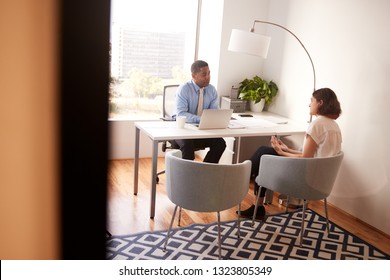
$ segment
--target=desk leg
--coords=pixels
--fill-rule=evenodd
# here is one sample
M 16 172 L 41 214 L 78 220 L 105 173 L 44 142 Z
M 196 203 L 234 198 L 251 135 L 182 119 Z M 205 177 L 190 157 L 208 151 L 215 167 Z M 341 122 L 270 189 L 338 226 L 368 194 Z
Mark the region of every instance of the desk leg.
M 139 162 L 139 144 L 140 132 L 139 128 L 136 127 L 135 136 L 135 149 L 134 168 L 134 195 L 137 195 L 138 191 L 138 180 Z
M 241 141 L 241 137 L 239 136 L 240 137 L 236 137 L 235 145 L 234 150 L 236 158 L 235 159 L 236 163 L 239 163 L 240 161 L 240 153 Z
M 158 141 L 153 141 L 152 162 L 152 169 L 151 180 L 152 184 L 151 189 L 151 197 L 150 214 L 150 218 L 153 219 L 155 215 L 156 192 L 156 187 L 157 179 L 156 181 L 157 175 L 157 170 L 158 150 Z

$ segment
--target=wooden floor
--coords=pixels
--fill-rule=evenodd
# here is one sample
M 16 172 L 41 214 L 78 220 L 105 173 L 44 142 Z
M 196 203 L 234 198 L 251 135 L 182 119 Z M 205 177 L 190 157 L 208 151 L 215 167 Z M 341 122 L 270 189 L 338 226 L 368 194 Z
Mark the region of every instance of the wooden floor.
M 161 175 L 159 184 L 157 185 L 156 208 L 156 214 L 154 219 L 150 219 L 150 195 L 151 159 L 140 159 L 139 186 L 138 196 L 133 194 L 133 160 L 114 160 L 109 162 L 108 187 L 108 223 L 107 228 L 110 233 L 114 235 L 123 235 L 146 231 L 159 230 L 167 229 L 173 212 L 174 206 L 166 196 L 164 183 L 165 181 L 165 175 Z M 331 221 L 385 252 L 390 254 L 390 236 L 386 235 L 346 213 L 328 204 L 329 217 Z M 200 213 L 184 210 L 182 214 L 182 220 L 181 225 L 184 226 L 194 223 L 207 223 L 216 222 L 216 213 Z M 277 195 L 276 193 L 272 204 L 266 206 L 267 213 L 276 213 L 284 211 L 284 207 L 281 207 L 277 202 Z M 221 221 L 236 219 L 236 208 L 221 212 Z M 250 191 L 242 203 L 242 209 L 245 209 L 251 205 L 254 200 L 252 183 L 250 187 Z M 323 202 L 309 202 L 309 208 L 324 216 Z M 159 170 L 164 168 L 164 158 L 159 158 L 158 165 Z M 177 222 L 175 222 L 173 227 L 177 227 Z

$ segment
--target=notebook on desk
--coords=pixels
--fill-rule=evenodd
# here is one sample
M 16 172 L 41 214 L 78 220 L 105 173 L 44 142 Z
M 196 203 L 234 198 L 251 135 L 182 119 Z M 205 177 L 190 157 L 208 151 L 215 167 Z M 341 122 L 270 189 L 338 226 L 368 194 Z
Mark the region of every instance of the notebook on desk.
M 202 113 L 200 121 L 198 127 L 198 129 L 202 130 L 209 129 L 224 129 L 228 127 L 233 111 L 233 109 L 204 109 Z

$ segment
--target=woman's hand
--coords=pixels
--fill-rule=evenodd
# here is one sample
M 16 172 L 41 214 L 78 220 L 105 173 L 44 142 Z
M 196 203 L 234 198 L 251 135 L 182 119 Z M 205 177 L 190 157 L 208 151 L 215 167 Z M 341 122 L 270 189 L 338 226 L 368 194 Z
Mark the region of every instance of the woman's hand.
M 272 136 L 271 139 L 271 144 L 275 151 L 280 155 L 283 153 L 283 148 L 287 148 L 287 146 L 280 140 L 276 138 L 278 137 Z
M 281 141 L 283 140 L 278 139 L 278 142 L 282 150 L 287 152 L 288 150 L 289 152 L 289 149 L 287 145 L 283 142 Z

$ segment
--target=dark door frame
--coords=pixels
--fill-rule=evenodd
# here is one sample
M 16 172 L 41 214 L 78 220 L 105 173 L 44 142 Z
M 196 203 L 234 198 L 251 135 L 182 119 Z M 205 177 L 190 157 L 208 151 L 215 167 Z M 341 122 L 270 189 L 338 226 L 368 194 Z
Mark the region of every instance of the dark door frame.
M 110 0 L 91 0 L 87 1 L 71 0 L 59 0 L 59 6 L 60 28 L 59 32 L 60 94 L 60 158 L 61 212 L 61 259 L 105 259 L 107 182 L 108 136 L 108 99 L 109 77 L 109 44 L 110 22 Z

